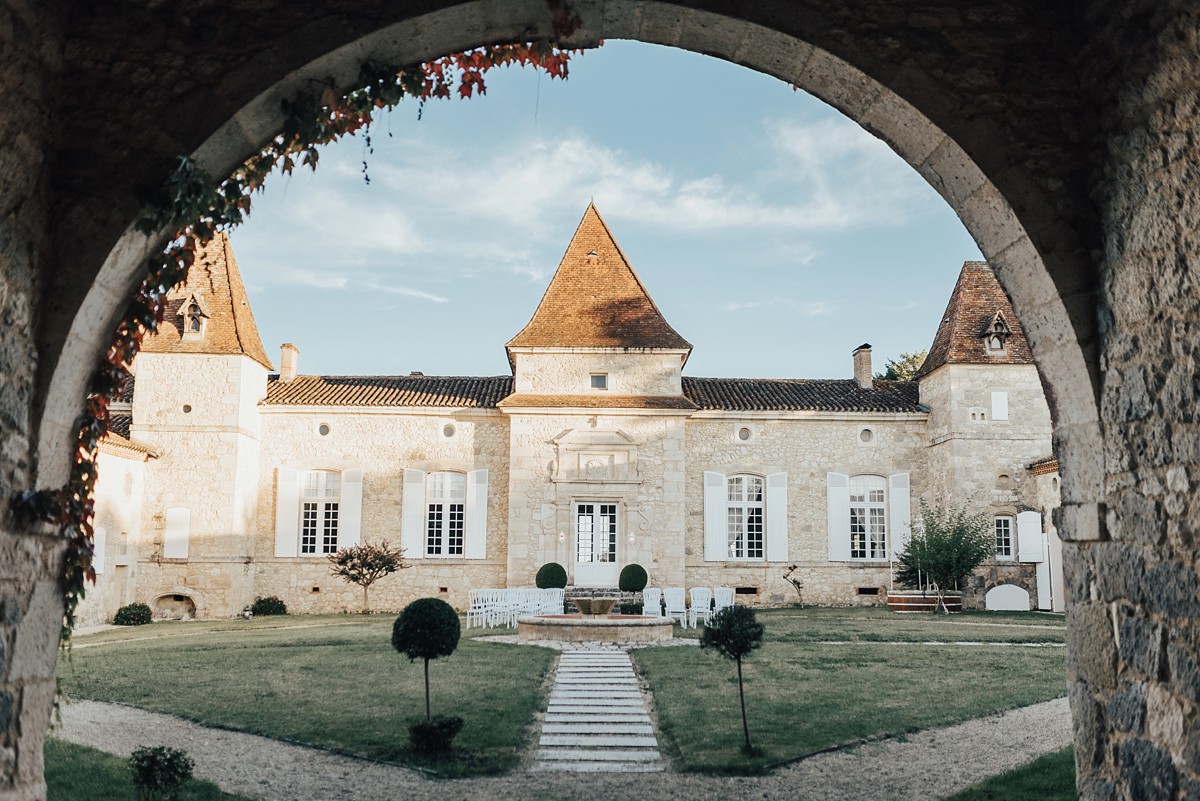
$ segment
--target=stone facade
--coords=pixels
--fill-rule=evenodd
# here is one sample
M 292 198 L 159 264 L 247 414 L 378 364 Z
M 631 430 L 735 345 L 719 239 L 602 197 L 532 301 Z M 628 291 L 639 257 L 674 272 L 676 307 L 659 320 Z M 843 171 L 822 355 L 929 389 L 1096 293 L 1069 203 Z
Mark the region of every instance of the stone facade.
M 296 612 L 354 611 L 361 606 L 361 590 L 330 575 L 327 552 L 361 542 L 402 545 L 410 566 L 373 586 L 372 608 L 397 609 L 416 597 L 439 596 L 462 609 L 472 588 L 531 585 L 542 564 L 560 562 L 574 588 L 615 587 L 621 566 L 641 563 L 655 586 L 734 586 L 742 603 L 783 604 L 798 601 L 794 580 L 803 582 L 803 602 L 829 605 L 882 604 L 893 584 L 891 563 L 923 501 L 1009 516 L 1058 505 L 1055 497 L 1028 468 L 1051 453 L 1049 412 L 1013 313 L 986 266 L 965 266 L 938 337 L 950 345 L 918 382 L 870 381 L 870 346 L 855 350 L 856 379 L 788 382 L 685 378 L 681 371 L 691 348 L 662 319 L 594 208 L 589 208 L 563 265 L 586 247 L 575 274 L 561 265 L 531 324 L 509 346 L 512 380 L 423 377 L 328 378 L 298 375 L 298 350 L 285 344 L 284 373 L 270 377 L 261 352 L 229 353 L 234 318 L 222 329 L 215 312 L 203 334 L 215 336 L 213 353 L 203 353 L 203 339 L 168 334 L 154 338 L 136 362 L 127 438 L 110 438 L 98 522 L 117 534 L 117 550 L 107 549 L 97 591 L 81 614 L 89 623 L 110 616 L 118 599 L 145 600 L 162 616 L 231 617 L 261 596 L 277 595 Z M 241 281 L 227 242 L 208 250 L 202 274 L 171 293 L 171 304 L 217 309 Z M 1030 591 L 1032 606 L 1052 607 L 1034 562 L 1015 552 L 980 569 L 967 600 L 978 607 L 991 587 L 1010 582 Z M 857 475 L 877 482 L 880 545 L 858 554 L 851 551 L 850 497 L 835 490 Z M 960 309 L 970 282 L 973 304 L 1012 318 L 1011 349 L 989 363 L 971 350 L 980 334 Z M 630 303 L 643 309 L 634 331 L 610 335 L 588 317 Z M 763 487 L 750 506 L 731 511 L 730 481 Z M 461 481 L 461 495 L 435 510 L 435 481 Z M 578 320 L 602 346 L 573 341 Z M 603 297 L 608 285 L 623 286 L 621 303 Z M 461 545 L 449 545 L 456 513 Z M 243 321 L 240 338 L 259 341 Z M 644 337 L 667 337 L 660 348 Z

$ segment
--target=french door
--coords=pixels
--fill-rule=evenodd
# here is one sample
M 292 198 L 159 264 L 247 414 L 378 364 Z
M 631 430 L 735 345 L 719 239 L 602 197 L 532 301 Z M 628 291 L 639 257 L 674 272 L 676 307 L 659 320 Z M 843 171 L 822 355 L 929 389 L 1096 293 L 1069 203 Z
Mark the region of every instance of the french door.
M 584 502 L 575 504 L 574 510 L 575 530 L 575 585 L 587 587 L 617 587 L 620 567 L 617 561 L 618 528 L 617 503 L 602 503 Z

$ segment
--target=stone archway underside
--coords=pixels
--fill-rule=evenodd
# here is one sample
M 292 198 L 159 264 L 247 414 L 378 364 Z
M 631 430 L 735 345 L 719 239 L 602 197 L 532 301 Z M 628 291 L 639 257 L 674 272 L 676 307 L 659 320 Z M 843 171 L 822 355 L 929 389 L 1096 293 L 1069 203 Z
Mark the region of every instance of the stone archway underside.
M 1188 1 L 1082 2 L 1060 11 L 1022 0 L 992 0 L 963 8 L 953 0 L 812 0 L 742 4 L 726 0 L 684 3 L 578 0 L 583 40 L 632 38 L 716 55 L 792 82 L 829 102 L 885 140 L 937 189 L 963 220 L 997 270 L 1029 335 L 1054 414 L 1065 504 L 1057 527 L 1067 542 L 1072 692 L 1082 797 L 1107 798 L 1110 791 L 1168 798 L 1177 790 L 1197 793 L 1200 759 L 1200 582 L 1194 570 L 1200 503 L 1190 489 L 1200 477 L 1198 310 L 1200 306 L 1200 182 L 1196 182 L 1200 21 Z M 145 191 L 158 185 L 178 154 L 191 153 L 213 174 L 224 174 L 279 127 L 279 100 L 316 81 L 351 86 L 364 59 L 402 63 L 550 29 L 550 13 L 540 0 L 383 2 L 336 0 L 315 11 L 278 0 L 96 10 L 68 0 L 46 11 L 17 0 L 0 3 L 0 77 L 7 117 L 0 117 L 0 303 L 8 329 L 0 336 L 3 489 L 61 484 L 87 376 L 136 280 L 137 265 L 159 242 L 126 233 Z M 52 685 L 55 623 L 52 543 L 7 523 L 0 533 L 5 648 L 0 687 L 15 713 L 0 718 L 0 799 L 39 796 L 41 735 Z

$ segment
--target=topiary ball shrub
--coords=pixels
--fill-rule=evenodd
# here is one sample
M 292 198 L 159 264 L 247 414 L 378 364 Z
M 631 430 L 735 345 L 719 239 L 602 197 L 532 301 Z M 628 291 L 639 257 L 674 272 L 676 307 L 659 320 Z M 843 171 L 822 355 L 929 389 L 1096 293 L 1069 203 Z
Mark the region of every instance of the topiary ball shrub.
M 161 746 L 155 747 L 141 747 L 133 751 L 129 759 L 129 765 L 133 775 L 133 784 L 139 801 L 170 801 L 179 797 L 178 791 L 182 785 L 193 777 L 194 762 L 185 751 Z
M 133 626 L 149 624 L 152 622 L 152 610 L 146 603 L 134 602 L 118 609 L 113 618 L 114 625 L 123 626 Z
M 635 563 L 624 566 L 619 575 L 619 589 L 624 592 L 640 592 L 647 586 L 648 580 L 648 576 L 647 571 L 640 565 Z
M 452 654 L 458 644 L 461 634 L 461 627 L 458 615 L 448 603 L 437 598 L 423 598 L 410 603 L 393 623 L 392 646 L 411 660 L 424 659 L 424 670 L 426 705 L 426 723 L 432 723 L 429 684 L 429 660 Z
M 535 580 L 536 586 L 541 589 L 545 589 L 549 588 L 558 589 L 565 588 L 567 584 L 567 573 L 565 569 L 561 564 L 555 563 L 546 563 L 538 570 Z
M 287 615 L 288 613 L 285 602 L 276 596 L 258 597 L 251 606 L 251 611 L 254 616 Z
M 419 755 L 432 756 L 444 754 L 450 751 L 454 739 L 461 730 L 464 723 L 463 719 L 459 717 L 449 717 L 437 716 L 428 721 L 421 721 L 411 724 L 409 728 L 409 739 L 412 750 Z

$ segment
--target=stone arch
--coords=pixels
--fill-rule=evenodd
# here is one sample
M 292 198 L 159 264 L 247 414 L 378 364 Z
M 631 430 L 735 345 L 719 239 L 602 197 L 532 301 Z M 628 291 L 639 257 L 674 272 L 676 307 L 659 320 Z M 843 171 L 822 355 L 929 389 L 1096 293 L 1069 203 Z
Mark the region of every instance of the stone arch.
M 901 52 L 855 46 L 865 28 L 827 23 L 839 13 L 864 15 L 863 9 L 842 11 L 813 0 L 782 11 L 773 4 L 710 3 L 724 15 L 654 0 L 578 0 L 586 39 L 631 38 L 710 54 L 793 83 L 834 106 L 884 140 L 942 195 L 974 236 L 1012 299 L 1039 365 L 1054 419 L 1064 502 L 1059 528 L 1071 540 L 1098 540 L 1102 528 L 1103 450 L 1099 420 L 1093 257 L 1098 224 L 1086 202 L 1086 181 L 1078 164 L 1038 175 L 1036 159 L 1013 158 L 1006 146 L 1006 130 L 968 117 L 944 78 L 925 62 Z M 212 107 L 219 120 L 200 119 L 193 136 L 163 137 L 157 147 L 190 150 L 201 167 L 222 176 L 280 127 L 279 101 L 315 82 L 354 85 L 360 61 L 370 57 L 401 64 L 550 29 L 549 13 L 542 4 L 517 0 L 483 0 L 451 6 L 452 0 L 429 0 L 422 16 L 404 19 L 405 10 L 384 11 L 364 2 L 363 20 L 316 33 L 305 27 L 322 21 L 259 20 L 280 29 L 276 54 L 291 72 L 263 68 L 262 60 L 240 61 L 233 89 Z M 34 439 L 38 486 L 58 486 L 65 480 L 75 419 L 80 410 L 87 380 L 138 278 L 141 263 L 161 245 L 162 236 L 146 237 L 126 227 L 136 212 L 128 196 L 121 196 L 90 253 L 100 257 L 84 259 L 81 295 L 50 311 L 39 339 L 44 360 L 35 394 Z M 61 213 L 63 228 L 86 217 L 86 202 Z M 158 99 L 154 111 L 172 112 L 171 102 Z M 200 111 L 181 116 L 181 126 L 197 120 Z M 69 249 L 73 237 L 63 234 L 60 249 Z M 987 89 L 1003 100 L 1002 87 L 989 85 Z M 1016 13 L 1016 25 L 1037 23 Z M 1041 80 L 1054 72 L 1029 69 Z M 97 233 L 84 225 L 78 238 Z M 158 152 L 158 163 L 174 153 Z

